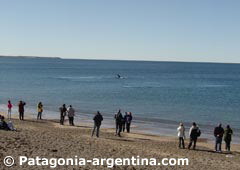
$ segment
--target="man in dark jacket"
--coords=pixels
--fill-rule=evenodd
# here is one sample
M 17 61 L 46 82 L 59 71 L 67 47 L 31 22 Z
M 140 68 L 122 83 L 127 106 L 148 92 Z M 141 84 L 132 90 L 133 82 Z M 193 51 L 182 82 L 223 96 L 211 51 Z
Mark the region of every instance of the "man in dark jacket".
M 128 112 L 127 115 L 125 115 L 124 119 L 125 117 L 125 121 L 127 132 L 128 134 L 130 131 L 130 127 L 132 119 L 132 113 L 130 112 Z
M 188 147 L 188 149 L 190 149 L 192 145 L 193 142 L 193 149 L 197 148 L 196 147 L 197 139 L 201 134 L 201 131 L 200 130 L 197 126 L 195 122 L 194 123 L 193 121 L 192 126 L 189 131 L 190 141 Z
M 93 118 L 94 122 L 94 127 L 92 132 L 92 136 L 93 136 L 96 128 L 97 128 L 96 132 L 96 136 L 99 137 L 99 132 L 101 124 L 101 123 L 103 120 L 103 118 L 100 112 L 98 110 L 97 113 Z
M 120 109 L 116 115 L 115 113 L 114 119 L 115 117 L 116 130 L 116 134 L 115 134 L 117 137 L 117 134 L 120 138 L 121 136 L 121 134 L 120 134 L 122 130 L 123 117 Z
M 125 132 L 126 124 L 127 113 L 128 114 L 126 111 L 125 113 L 122 124 L 122 131 Z
M 63 104 L 62 107 L 59 108 L 60 114 L 60 124 L 63 125 L 64 125 L 65 118 L 67 110 L 66 106 L 67 105 Z
M 230 150 L 231 146 L 230 148 L 231 144 L 232 136 L 233 132 L 231 128 L 230 129 L 230 125 L 227 125 L 226 129 L 224 131 L 224 140 L 226 144 L 225 148 L 227 151 L 231 151 Z
M 215 149 L 216 153 L 217 151 L 221 152 L 221 148 L 222 140 L 224 132 L 224 129 L 222 127 L 221 122 L 214 130 L 214 135 L 216 140 L 215 145 Z
M 20 120 L 24 120 L 24 105 L 25 107 L 26 103 L 22 101 L 20 101 L 18 105 L 19 109 L 18 107 L 19 113 L 19 118 Z

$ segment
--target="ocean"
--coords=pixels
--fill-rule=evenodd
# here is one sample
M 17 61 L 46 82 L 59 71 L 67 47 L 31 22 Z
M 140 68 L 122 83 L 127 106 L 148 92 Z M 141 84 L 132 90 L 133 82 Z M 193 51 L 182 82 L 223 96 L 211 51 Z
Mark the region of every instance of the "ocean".
M 103 114 L 104 118 L 103 126 L 108 127 L 114 127 L 113 115 L 120 109 L 124 112 L 131 111 L 134 118 L 133 124 L 134 130 L 152 134 L 176 136 L 176 129 L 180 121 L 185 123 L 188 129 L 192 121 L 197 122 L 202 131 L 202 136 L 212 140 L 213 129 L 220 121 L 224 127 L 228 124 L 234 129 L 235 134 L 233 138 L 235 142 L 240 142 L 240 64 L 193 63 L 181 62 L 121 61 L 97 60 L 80 60 L 51 58 L 17 58 L 1 57 L 0 62 L 0 111 L 6 111 L 6 104 L 8 99 L 11 99 L 16 114 L 18 101 L 22 100 L 26 102 L 26 115 L 36 118 L 37 113 L 36 106 L 40 100 L 44 106 L 44 118 L 59 119 L 58 108 L 64 103 L 67 105 L 73 105 L 77 112 L 77 120 L 80 125 L 81 121 L 92 122 L 92 116 L 98 110 Z M 117 78 L 117 74 L 121 75 L 120 79 Z

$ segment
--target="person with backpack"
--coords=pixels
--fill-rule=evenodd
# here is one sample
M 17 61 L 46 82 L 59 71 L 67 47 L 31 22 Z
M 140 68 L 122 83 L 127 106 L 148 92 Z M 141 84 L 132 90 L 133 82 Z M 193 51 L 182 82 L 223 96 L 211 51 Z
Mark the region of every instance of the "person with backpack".
M 185 149 L 184 138 L 185 140 L 185 128 L 183 124 L 184 123 L 180 123 L 179 127 L 177 129 L 179 141 L 179 148 L 183 147 L 181 148 Z
M 226 146 L 225 144 L 225 149 L 230 152 L 230 148 L 232 137 L 233 132 L 229 125 L 227 125 L 226 129 L 224 131 L 224 139 Z
M 59 108 L 60 114 L 60 124 L 63 125 L 64 125 L 65 118 L 67 110 L 66 107 L 65 103 L 64 105 L 63 103 L 62 107 Z
M 42 120 L 42 118 L 43 106 L 41 102 L 39 102 L 37 106 L 38 115 L 37 116 L 37 120 L 40 120 L 38 119 Z
M 72 107 L 72 105 L 70 105 L 67 110 L 68 113 L 69 123 L 70 126 L 74 126 L 74 121 L 75 111 Z
M 190 141 L 188 147 L 188 149 L 190 149 L 192 145 L 193 142 L 193 147 L 194 151 L 196 149 L 196 145 L 198 137 L 200 137 L 201 133 L 200 128 L 199 130 L 199 126 L 198 128 L 195 122 L 194 123 L 193 121 L 192 126 L 189 131 Z
M 8 120 L 11 120 L 11 115 L 12 105 L 10 100 L 8 100 L 7 109 L 8 107 Z
M 96 128 L 96 136 L 99 137 L 99 133 L 102 120 L 103 122 L 103 117 L 99 111 L 97 111 L 97 112 L 93 118 L 94 122 L 94 125 L 92 133 L 92 138 L 93 136 Z
M 117 114 L 115 114 L 114 119 L 115 117 L 116 131 L 115 137 L 116 136 L 118 135 L 120 138 L 121 136 L 121 134 L 120 134 L 122 130 L 122 126 L 123 118 L 120 108 Z
M 130 129 L 132 118 L 132 113 L 130 112 L 128 112 L 126 116 L 125 114 L 125 121 L 127 133 L 130 133 Z
M 20 120 L 24 120 L 24 106 L 27 104 L 25 102 L 21 101 L 20 101 L 18 105 L 19 117 Z
M 217 127 L 216 126 L 214 130 L 215 142 L 215 151 L 217 152 L 221 152 L 222 139 L 224 134 L 224 129 L 222 128 L 222 124 L 220 123 Z

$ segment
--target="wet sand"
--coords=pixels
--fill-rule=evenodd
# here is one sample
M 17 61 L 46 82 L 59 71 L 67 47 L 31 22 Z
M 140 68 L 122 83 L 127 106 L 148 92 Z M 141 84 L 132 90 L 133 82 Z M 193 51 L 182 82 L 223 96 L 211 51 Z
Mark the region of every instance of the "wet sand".
M 179 169 L 194 170 L 240 170 L 240 145 L 233 145 L 232 147 L 233 153 L 229 154 L 225 152 L 221 153 L 217 153 L 213 152 L 214 145 L 203 140 L 200 139 L 197 146 L 197 150 L 178 149 L 177 144 L 178 143 L 177 138 L 171 137 L 157 136 L 138 133 L 123 133 L 121 138 L 114 135 L 114 129 L 109 128 L 101 129 L 100 138 L 91 137 L 91 133 L 92 127 L 88 124 L 82 124 L 79 126 L 74 127 L 68 126 L 68 122 L 63 126 L 59 125 L 56 121 L 50 120 L 44 120 L 40 121 L 34 120 L 29 120 L 21 121 L 14 119 L 13 122 L 17 130 L 18 131 L 6 131 L 0 130 L 0 169 L 5 170 L 9 169 L 13 170 L 28 169 L 52 169 L 48 166 L 30 166 L 26 165 L 20 166 L 15 164 L 13 167 L 5 167 L 3 164 L 4 157 L 10 155 L 16 158 L 21 155 L 32 157 L 60 158 L 75 157 L 76 155 L 87 159 L 98 158 L 131 158 L 132 156 L 144 158 L 155 158 L 159 160 L 163 158 L 189 158 L 189 166 L 116 166 L 112 169 L 158 169 L 165 170 L 170 169 L 175 170 Z M 73 166 L 60 166 L 54 169 L 72 170 L 85 169 L 110 169 L 105 166 L 93 166 L 89 164 L 83 167 Z M 188 138 L 186 141 L 186 146 L 188 143 Z

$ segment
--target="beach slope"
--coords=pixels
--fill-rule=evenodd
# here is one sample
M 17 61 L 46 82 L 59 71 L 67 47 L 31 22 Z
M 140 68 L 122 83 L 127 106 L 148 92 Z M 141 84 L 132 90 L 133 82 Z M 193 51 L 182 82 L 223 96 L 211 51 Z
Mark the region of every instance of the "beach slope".
M 219 153 L 212 152 L 213 144 L 209 144 L 204 141 L 198 143 L 198 150 L 194 151 L 185 149 L 178 149 L 177 144 L 177 139 L 169 137 L 163 137 L 140 134 L 126 134 L 125 132 L 121 138 L 114 136 L 114 132 L 113 129 L 101 129 L 100 138 L 91 137 L 91 128 L 87 126 L 72 127 L 68 126 L 60 126 L 59 124 L 52 121 L 41 121 L 27 120 L 23 121 L 13 120 L 14 124 L 18 131 L 6 131 L 0 130 L 0 169 L 4 170 L 8 169 L 12 170 L 29 169 L 52 169 L 48 166 L 29 166 L 25 163 L 22 167 L 18 165 L 18 156 L 54 158 L 73 158 L 76 156 L 88 159 L 97 158 L 131 158 L 132 156 L 144 158 L 155 158 L 159 160 L 163 158 L 189 158 L 189 166 L 114 166 L 113 169 L 166 169 L 206 170 L 240 170 L 240 152 L 236 152 L 240 150 L 239 145 L 233 145 L 233 154 Z M 84 169 L 110 169 L 105 166 L 93 166 L 89 164 L 83 167 L 75 166 L 59 166 L 54 169 L 67 169 L 71 170 Z M 3 158 L 9 155 L 16 159 L 15 164 L 11 167 L 5 167 L 3 163 Z

